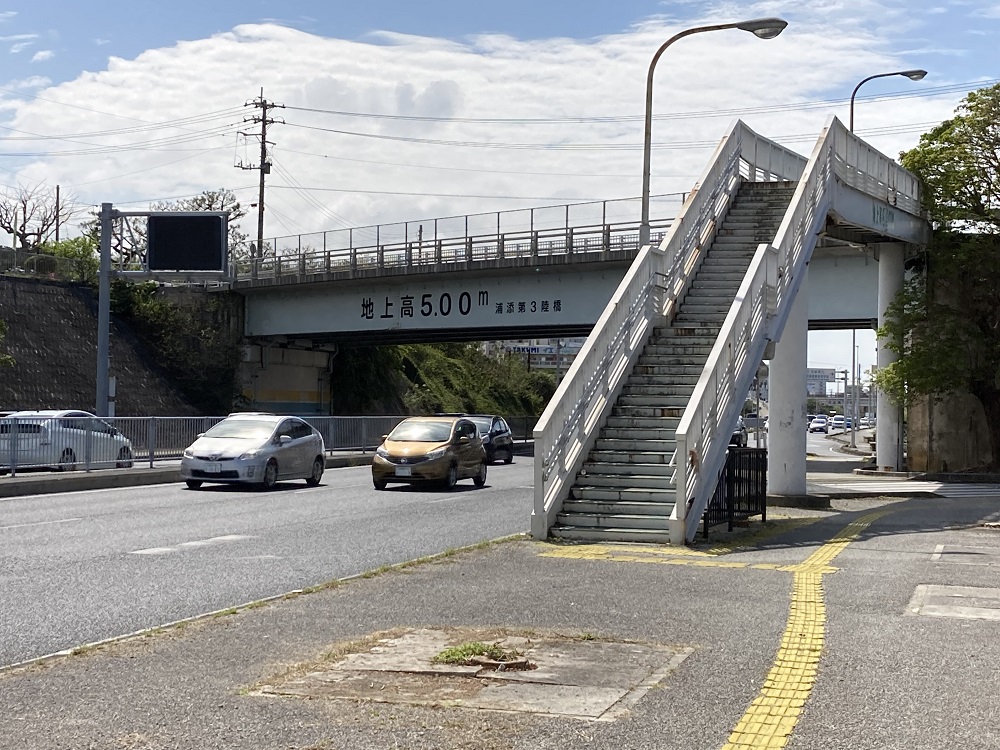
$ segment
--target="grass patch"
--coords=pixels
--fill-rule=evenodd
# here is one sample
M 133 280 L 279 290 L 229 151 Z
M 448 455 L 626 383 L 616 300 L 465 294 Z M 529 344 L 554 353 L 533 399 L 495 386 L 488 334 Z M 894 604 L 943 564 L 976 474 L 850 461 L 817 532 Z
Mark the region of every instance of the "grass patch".
M 433 663 L 454 664 L 475 664 L 474 657 L 482 657 L 499 662 L 507 662 L 521 657 L 521 653 L 512 649 L 504 649 L 497 643 L 488 644 L 476 641 L 447 648 L 432 658 Z

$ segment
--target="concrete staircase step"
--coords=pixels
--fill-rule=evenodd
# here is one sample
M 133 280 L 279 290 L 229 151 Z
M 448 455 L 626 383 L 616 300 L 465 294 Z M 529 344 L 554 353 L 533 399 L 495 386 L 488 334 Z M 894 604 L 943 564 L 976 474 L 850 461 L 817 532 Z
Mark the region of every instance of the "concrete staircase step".
M 588 479 L 594 476 L 639 476 L 656 477 L 662 480 L 665 476 L 668 480 L 674 475 L 675 467 L 669 465 L 669 456 L 663 462 L 655 463 L 630 462 L 626 461 L 618 462 L 611 462 L 604 460 L 589 460 L 584 463 L 580 477 L 582 484 L 587 484 L 583 479 L 585 475 Z
M 608 437 L 603 435 L 595 441 L 594 452 L 599 453 L 607 452 L 618 454 L 655 453 L 668 456 L 672 456 L 676 449 L 676 442 L 672 437 L 648 440 L 633 438 L 616 438 Z
M 631 491 L 638 490 L 665 491 L 674 489 L 669 477 L 665 475 L 639 475 L 617 474 L 594 474 L 589 472 L 578 477 L 574 490 L 579 489 L 601 488 L 618 491 L 624 490 Z
M 601 434 L 604 439 L 665 441 L 674 439 L 676 431 L 676 426 L 672 429 L 660 429 L 649 427 L 638 427 L 634 426 L 622 427 L 617 427 L 607 426 L 602 429 Z
M 609 467 L 617 467 L 630 468 L 634 466 L 643 467 L 643 471 L 652 472 L 652 467 L 668 467 L 671 472 L 675 471 L 675 467 L 670 466 L 676 446 L 675 441 L 670 441 L 670 449 L 662 452 L 655 452 L 640 450 L 631 451 L 599 450 L 592 450 L 584 467 L 585 468 L 589 465 L 601 465 L 606 471 L 610 471 Z
M 681 418 L 687 400 L 679 397 L 675 406 L 664 406 L 652 405 L 646 401 L 640 405 L 625 404 L 620 397 L 618 401 L 612 409 L 612 417 L 633 420 L 644 418 L 650 419 L 655 418 Z
M 571 490 L 571 497 L 580 500 L 609 501 L 654 502 L 666 503 L 675 501 L 676 494 L 673 488 L 653 489 L 646 488 L 642 489 L 598 487 L 574 485 Z
M 635 529 L 616 527 L 592 527 L 557 525 L 549 529 L 549 536 L 555 538 L 576 541 L 649 543 L 666 544 L 670 542 L 669 532 L 659 530 Z
M 607 516 L 618 514 L 637 516 L 669 516 L 673 511 L 675 502 L 633 502 L 629 501 L 611 502 L 572 500 L 567 500 L 563 507 L 565 511 L 571 513 L 583 513 Z
M 669 528 L 669 517 L 673 507 L 669 511 L 661 516 L 624 514 L 604 515 L 596 513 L 564 512 L 557 514 L 557 522 L 562 525 L 592 529 L 619 528 L 646 531 L 654 530 L 665 531 Z

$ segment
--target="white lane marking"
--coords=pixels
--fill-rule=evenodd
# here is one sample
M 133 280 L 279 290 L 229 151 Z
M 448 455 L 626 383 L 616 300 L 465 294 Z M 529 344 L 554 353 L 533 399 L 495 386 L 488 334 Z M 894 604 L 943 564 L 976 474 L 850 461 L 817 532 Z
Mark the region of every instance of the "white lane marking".
M 202 540 L 197 540 L 180 543 L 172 547 L 163 547 L 149 548 L 131 551 L 129 554 L 145 555 L 160 555 L 169 554 L 180 551 L 184 549 L 210 546 L 223 543 L 253 539 L 253 536 L 237 535 L 225 535 Z
M 0 531 L 4 530 L 24 528 L 54 524 L 75 522 L 83 520 L 82 518 L 66 518 L 68 519 L 63 519 L 30 523 L 4 526 L 0 526 Z

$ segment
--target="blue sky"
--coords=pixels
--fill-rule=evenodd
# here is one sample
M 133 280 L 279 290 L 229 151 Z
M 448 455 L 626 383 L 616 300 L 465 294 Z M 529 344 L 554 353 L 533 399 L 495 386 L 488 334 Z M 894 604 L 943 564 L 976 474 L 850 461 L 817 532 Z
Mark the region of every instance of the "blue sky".
M 898 76 L 870 81 L 859 91 L 855 106 L 856 132 L 891 157 L 916 144 L 920 134 L 949 116 L 965 94 L 1000 78 L 1000 0 L 797 0 L 793 2 L 658 2 L 643 0 L 555 2 L 266 2 L 259 0 L 196 2 L 0 2 L 0 179 L 5 188 L 58 185 L 81 210 L 106 201 L 131 209 L 220 187 L 232 188 L 246 205 L 255 200 L 256 173 L 234 168 L 241 159 L 252 162 L 257 145 L 243 120 L 255 112 L 244 105 L 259 93 L 286 106 L 268 135 L 273 144 L 266 233 L 269 237 L 402 220 L 636 196 L 640 193 L 642 124 L 646 67 L 656 46 L 681 28 L 765 16 L 782 16 L 790 25 L 780 37 L 766 42 L 734 30 L 688 37 L 667 51 L 657 67 L 654 103 L 653 193 L 690 191 L 721 135 L 738 116 L 759 132 L 805 154 L 831 113 L 847 123 L 851 89 L 868 75 L 914 68 L 929 71 L 918 83 Z M 810 365 L 842 368 L 850 362 L 850 333 L 823 335 L 834 344 L 810 347 Z M 860 343 L 866 368 L 874 352 L 874 337 L 864 333 Z

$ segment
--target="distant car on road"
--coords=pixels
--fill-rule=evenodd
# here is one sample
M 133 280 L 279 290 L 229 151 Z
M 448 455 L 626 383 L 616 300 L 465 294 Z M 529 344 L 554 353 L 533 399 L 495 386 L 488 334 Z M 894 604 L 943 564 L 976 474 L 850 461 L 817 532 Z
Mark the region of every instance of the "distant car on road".
M 325 468 L 324 441 L 319 432 L 301 418 L 253 412 L 232 414 L 203 433 L 184 451 L 181 463 L 181 477 L 190 489 L 199 489 L 204 482 L 223 483 L 251 483 L 266 489 L 272 488 L 278 480 L 305 479 L 309 486 L 319 486 Z
M 88 412 L 71 410 L 40 410 L 36 411 L 13 411 L 0 419 L 0 473 L 10 471 L 12 445 L 17 468 L 48 468 L 72 471 L 83 465 L 89 468 L 130 468 L 133 464 L 132 442 L 110 424 Z
M 863 429 L 870 428 L 875 426 L 875 418 L 868 416 L 864 416 L 859 419 L 859 428 Z
M 812 433 L 816 432 L 829 433 L 829 419 L 824 415 L 817 415 L 809 424 L 809 432 Z
M 477 426 L 470 418 L 455 416 L 435 416 L 431 417 L 409 417 L 398 424 L 386 437 L 375 453 L 372 463 L 372 478 L 375 489 L 384 491 L 388 483 L 425 484 L 437 483 L 451 490 L 460 479 L 472 478 L 476 487 L 485 487 L 487 470 L 486 452 Z
M 831 429 L 846 429 L 846 420 L 844 415 L 837 414 L 839 415 L 834 415 L 830 421 L 830 425 Z

